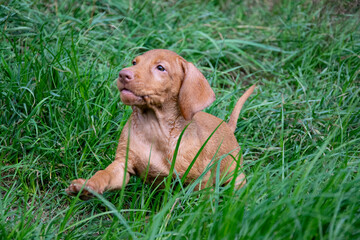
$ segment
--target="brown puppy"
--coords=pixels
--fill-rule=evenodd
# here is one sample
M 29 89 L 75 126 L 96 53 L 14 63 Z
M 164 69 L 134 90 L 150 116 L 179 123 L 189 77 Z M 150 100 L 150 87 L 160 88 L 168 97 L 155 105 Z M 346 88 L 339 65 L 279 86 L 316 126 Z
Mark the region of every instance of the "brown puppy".
M 242 165 L 242 158 L 238 164 L 239 145 L 233 133 L 236 127 L 237 120 L 241 109 L 244 103 L 254 90 L 255 84 L 239 99 L 230 117 L 229 123 L 222 122 L 219 118 L 201 111 L 212 103 L 215 99 L 215 95 L 204 76 L 192 63 L 188 62 L 172 51 L 159 49 L 149 51 L 135 58 L 131 67 L 121 70 L 117 83 L 123 103 L 132 106 L 133 112 L 130 118 L 122 130 L 116 154 L 115 160 L 104 170 L 99 171 L 87 181 L 83 179 L 75 179 L 65 191 L 70 195 L 75 195 L 85 186 L 81 194 L 83 198 L 90 196 L 89 189 L 101 194 L 107 190 L 121 189 L 127 184 L 131 175 L 143 177 L 147 176 L 146 181 L 160 183 L 169 174 L 175 148 L 181 133 L 186 125 L 188 125 L 182 137 L 175 164 L 175 171 L 182 177 L 199 150 L 210 135 L 219 126 L 201 152 L 187 175 L 186 182 L 190 182 L 198 178 L 211 163 L 213 158 L 218 159 L 222 156 L 228 154 L 221 162 L 220 167 L 221 177 L 228 177 L 226 182 L 230 181 L 235 168 Z M 211 173 L 217 170 L 211 170 L 206 173 L 202 180 L 200 188 L 208 183 L 212 184 L 216 174 Z M 246 182 L 244 174 L 240 170 L 236 180 L 237 187 L 243 186 Z M 129 146 L 128 153 L 127 171 L 125 173 L 127 146 Z

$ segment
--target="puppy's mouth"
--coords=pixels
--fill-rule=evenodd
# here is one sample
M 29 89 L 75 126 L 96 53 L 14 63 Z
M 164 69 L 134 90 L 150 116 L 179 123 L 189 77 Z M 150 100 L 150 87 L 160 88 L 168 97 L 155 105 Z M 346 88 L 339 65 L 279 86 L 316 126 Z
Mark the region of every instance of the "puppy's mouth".
M 131 96 L 140 97 L 135 94 L 135 93 L 128 89 L 124 88 L 120 90 L 120 93 L 123 95 Z
M 122 88 L 121 90 L 120 88 L 120 95 L 121 99 L 124 104 L 129 105 L 138 104 L 144 102 L 144 98 L 143 96 L 139 96 L 135 94 L 135 93 L 130 90 L 126 88 Z

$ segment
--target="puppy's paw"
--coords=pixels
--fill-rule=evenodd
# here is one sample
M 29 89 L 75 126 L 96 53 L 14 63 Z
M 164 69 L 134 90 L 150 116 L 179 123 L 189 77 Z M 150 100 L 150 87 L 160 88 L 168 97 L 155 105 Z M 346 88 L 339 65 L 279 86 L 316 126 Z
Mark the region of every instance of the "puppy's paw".
M 95 196 L 90 192 L 96 192 L 100 194 L 103 194 L 103 190 L 99 189 L 92 181 L 80 178 L 80 179 L 73 180 L 70 185 L 66 190 L 65 188 L 66 193 L 70 196 L 76 196 L 80 191 L 80 199 L 85 200 L 87 200 Z

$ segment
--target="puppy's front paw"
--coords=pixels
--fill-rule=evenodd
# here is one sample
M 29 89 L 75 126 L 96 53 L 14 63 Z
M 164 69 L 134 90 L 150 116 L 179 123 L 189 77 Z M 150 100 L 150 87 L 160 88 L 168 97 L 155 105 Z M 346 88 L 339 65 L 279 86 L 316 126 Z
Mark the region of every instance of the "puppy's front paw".
M 87 181 L 84 179 L 80 178 L 80 179 L 73 180 L 70 185 L 66 190 L 65 188 L 66 193 L 70 196 L 75 196 L 81 191 L 80 195 L 80 199 L 85 200 L 87 200 L 95 196 L 90 192 L 92 191 L 101 194 L 103 193 L 103 190 L 99 189 L 98 188 L 94 183 L 89 180 Z

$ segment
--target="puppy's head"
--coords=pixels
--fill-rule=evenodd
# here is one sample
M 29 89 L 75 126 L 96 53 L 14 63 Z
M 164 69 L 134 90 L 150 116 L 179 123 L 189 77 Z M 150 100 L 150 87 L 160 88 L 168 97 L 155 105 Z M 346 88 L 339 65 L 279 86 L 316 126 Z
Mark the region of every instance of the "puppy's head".
M 201 111 L 215 100 L 215 95 L 213 91 L 205 78 L 197 68 L 192 63 L 188 62 L 172 51 L 160 49 L 156 49 L 147 52 L 135 58 L 132 62 L 133 66 L 124 69 L 120 71 L 117 85 L 120 91 L 121 100 L 127 105 L 131 105 L 141 107 L 160 107 L 170 101 L 176 101 L 181 112 L 186 120 L 190 120 L 196 112 Z

